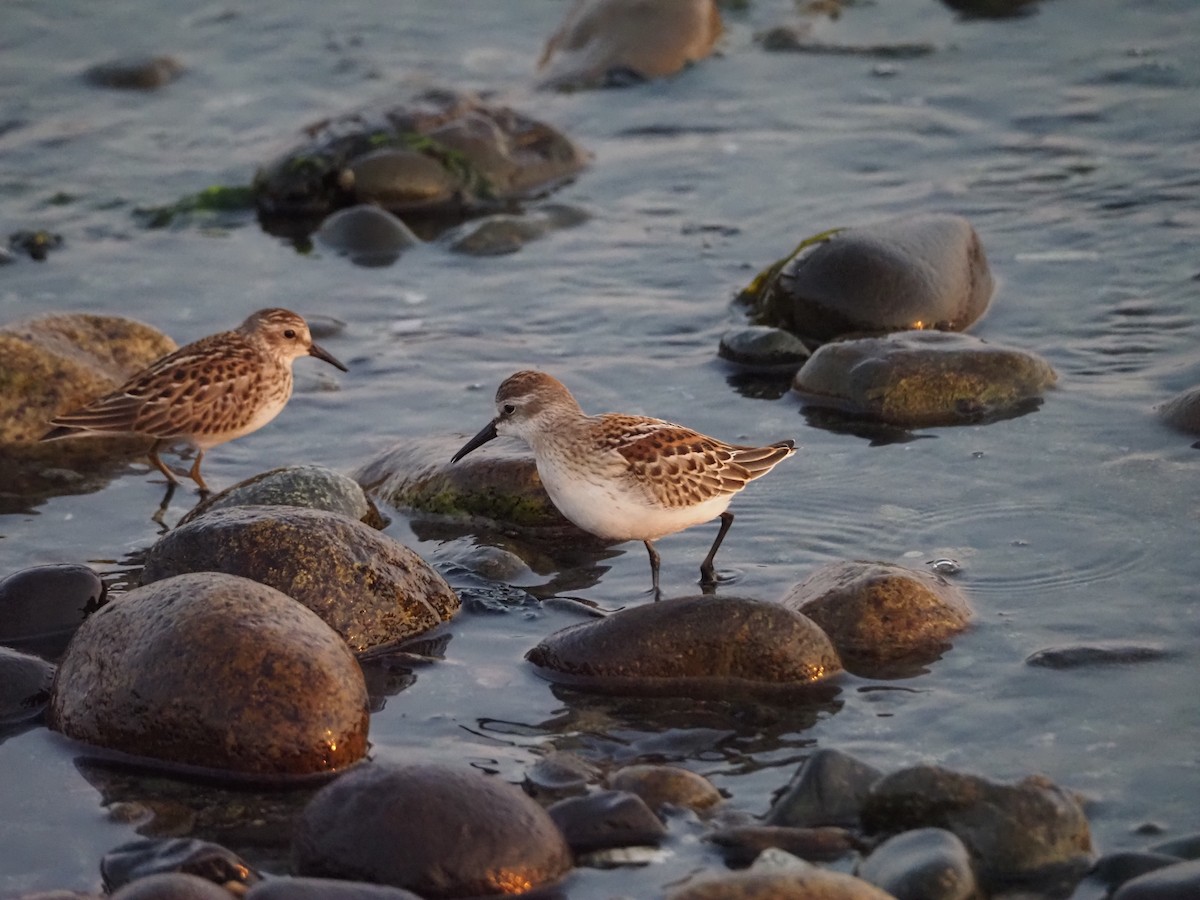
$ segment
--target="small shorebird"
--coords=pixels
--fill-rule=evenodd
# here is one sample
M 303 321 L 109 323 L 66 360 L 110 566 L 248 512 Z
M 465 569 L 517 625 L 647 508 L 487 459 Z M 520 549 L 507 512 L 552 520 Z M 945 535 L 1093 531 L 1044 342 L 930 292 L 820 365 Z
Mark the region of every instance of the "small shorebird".
M 516 435 L 532 448 L 541 480 L 554 505 L 575 525 L 601 538 L 614 541 L 641 540 L 650 556 L 654 595 L 659 598 L 659 555 L 652 541 L 720 516 L 720 529 L 701 567 L 701 585 L 715 585 L 714 557 L 735 517 L 726 510 L 734 494 L 795 452 L 791 439 L 762 447 L 730 445 L 687 428 L 655 418 L 611 413 L 587 416 L 565 386 L 555 378 L 537 371 L 520 371 L 503 381 L 496 394 L 497 416 L 453 456 L 452 463 L 500 435 Z
M 54 418 L 49 424 L 56 426 L 40 438 L 41 442 L 76 436 L 144 436 L 156 439 L 149 453 L 150 460 L 167 478 L 172 488 L 179 482 L 159 457 L 159 449 L 174 444 L 189 444 L 198 451 L 189 475 L 205 494 L 209 490 L 199 471 L 205 450 L 258 430 L 281 412 L 291 396 L 293 386 L 292 363 L 298 356 L 311 355 L 347 372 L 344 365 L 312 341 L 307 323 L 300 315 L 281 308 L 263 309 L 249 316 L 237 329 L 208 336 L 164 356 L 137 374 L 115 391 L 75 411 Z

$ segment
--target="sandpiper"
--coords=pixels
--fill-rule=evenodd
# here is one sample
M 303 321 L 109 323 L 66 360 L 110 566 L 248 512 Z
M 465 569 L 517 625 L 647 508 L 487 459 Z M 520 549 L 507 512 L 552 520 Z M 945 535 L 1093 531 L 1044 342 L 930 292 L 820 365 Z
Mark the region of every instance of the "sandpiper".
M 676 424 L 653 418 L 612 413 L 587 416 L 565 386 L 553 377 L 537 371 L 519 371 L 504 381 L 496 393 L 497 416 L 453 456 L 452 463 L 500 435 L 513 435 L 525 441 L 533 451 L 539 476 L 554 505 L 575 525 L 603 539 L 615 541 L 641 540 L 649 551 L 654 596 L 658 599 L 660 557 L 652 541 L 720 516 L 720 529 L 701 567 L 701 585 L 715 585 L 714 557 L 735 517 L 726 510 L 734 494 L 794 453 L 794 441 L 788 440 L 761 447 L 731 445 Z
M 159 456 L 159 449 L 176 444 L 189 444 L 198 451 L 189 475 L 205 494 L 209 490 L 199 471 L 206 450 L 257 430 L 279 415 L 293 392 L 292 362 L 299 356 L 311 355 L 347 372 L 346 367 L 312 340 L 308 324 L 301 316 L 285 309 L 271 308 L 252 313 L 237 329 L 208 336 L 164 356 L 140 372 L 116 390 L 75 411 L 54 418 L 42 442 L 76 436 L 129 435 L 155 438 L 149 459 L 166 477 L 173 487 L 178 481 Z

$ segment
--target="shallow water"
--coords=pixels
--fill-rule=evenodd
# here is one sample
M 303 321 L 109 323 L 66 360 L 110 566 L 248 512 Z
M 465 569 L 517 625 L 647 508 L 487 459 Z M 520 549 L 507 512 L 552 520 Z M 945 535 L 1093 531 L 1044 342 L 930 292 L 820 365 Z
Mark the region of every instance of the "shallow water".
M 1195 702 L 1200 453 L 1156 420 L 1152 406 L 1199 381 L 1200 177 L 1200 6 L 1191 0 L 1046 0 L 1031 17 L 967 22 L 932 0 L 853 6 L 818 32 L 825 43 L 932 43 L 935 53 L 912 60 L 764 52 L 752 35 L 795 14 L 783 0 L 728 14 L 724 53 L 669 81 L 616 91 L 545 95 L 531 91 L 533 62 L 565 7 L 537 0 L 449 4 L 265 3 L 195 8 L 143 2 L 42 4 L 7 2 L 0 40 L 0 218 L 7 232 L 36 227 L 62 233 L 66 245 L 41 264 L 24 259 L 0 269 L 0 323 L 55 309 L 134 315 L 185 341 L 231 326 L 257 307 L 280 305 L 348 323 L 323 344 L 352 368 L 345 376 L 310 360 L 297 364 L 297 396 L 274 424 L 210 454 L 204 474 L 217 488 L 286 462 L 318 462 L 349 469 L 398 436 L 474 432 L 490 417 L 493 388 L 516 368 L 542 367 L 566 381 L 586 408 L 660 415 L 732 440 L 796 439 L 801 452 L 734 502 L 737 521 L 717 560 L 735 593 L 775 600 L 819 564 L 836 559 L 958 560 L 978 624 L 924 675 L 885 683 L 847 678 L 836 705 L 791 720 L 654 710 L 557 694 L 521 661 L 526 649 L 579 614 L 556 604 L 459 615 L 442 661 L 414 669 L 412 686 L 389 697 L 372 722 L 373 756 L 391 760 L 457 760 L 516 780 L 547 747 L 573 748 L 596 760 L 672 760 L 709 776 L 739 808 L 759 814 L 812 746 L 840 747 L 886 770 L 925 760 L 1005 779 L 1039 771 L 1084 794 L 1099 849 L 1143 847 L 1137 827 L 1154 822 L 1173 835 L 1200 830 L 1200 713 Z M 1037 413 L 984 426 L 933 430 L 883 445 L 813 427 L 790 395 L 767 401 L 740 394 L 714 353 L 720 333 L 740 317 L 729 301 L 756 273 L 814 231 L 928 211 L 961 213 L 978 229 L 1000 288 L 976 335 L 1043 354 L 1062 379 Z M 468 259 L 432 243 L 381 269 L 358 268 L 327 252 L 301 255 L 242 215 L 151 232 L 132 213 L 216 184 L 243 183 L 306 122 L 417 84 L 484 89 L 561 127 L 596 155 L 593 166 L 552 200 L 585 208 L 591 219 L 503 257 Z M 137 832 L 109 815 L 101 790 L 72 763 L 77 749 L 40 727 L 0 743 L 0 891 L 97 885 L 99 856 Z M 0 574 L 37 563 L 85 561 L 110 574 L 155 540 L 160 487 L 138 462 L 97 494 L 66 496 L 0 518 Z M 719 866 L 682 822 L 655 867 L 576 873 L 571 897 L 646 896 L 695 869 Z M 645 550 L 633 544 L 571 563 L 579 593 L 609 609 L 648 600 Z M 174 53 L 189 72 L 151 95 L 89 88 L 79 71 L 118 55 Z M 1025 657 L 1046 646 L 1126 641 L 1168 650 L 1158 662 L 1060 671 L 1026 666 Z M 661 541 L 665 593 L 690 593 L 713 530 L 703 527 Z M 397 513 L 388 531 L 466 585 L 454 564 L 476 539 L 435 533 Z M 178 492 L 167 521 L 181 517 L 195 497 Z M 268 862 L 273 850 L 230 844 Z

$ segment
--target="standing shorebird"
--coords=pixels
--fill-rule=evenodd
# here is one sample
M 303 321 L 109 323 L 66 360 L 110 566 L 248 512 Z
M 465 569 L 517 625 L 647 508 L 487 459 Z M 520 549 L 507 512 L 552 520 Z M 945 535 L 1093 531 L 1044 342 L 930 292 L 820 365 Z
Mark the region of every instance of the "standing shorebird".
M 497 416 L 453 456 L 452 463 L 500 435 L 516 435 L 532 448 L 541 480 L 554 505 L 575 525 L 601 538 L 614 541 L 641 540 L 650 556 L 654 595 L 658 599 L 660 557 L 652 541 L 720 516 L 720 529 L 701 567 L 701 585 L 715 585 L 714 557 L 735 517 L 726 510 L 734 494 L 796 451 L 791 440 L 760 447 L 730 445 L 687 428 L 654 418 L 611 413 L 594 416 L 586 415 L 566 387 L 556 379 L 541 372 L 521 371 L 504 380 L 496 394 Z
M 206 450 L 260 429 L 278 415 L 289 400 L 293 387 L 292 363 L 298 356 L 311 355 L 347 372 L 343 364 L 312 341 L 308 325 L 301 316 L 281 308 L 259 310 L 247 318 L 237 329 L 208 336 L 162 357 L 113 392 L 50 422 L 54 427 L 39 440 L 46 441 L 76 436 L 144 436 L 156 439 L 148 454 L 151 462 L 166 476 L 172 488 L 179 482 L 159 456 L 159 449 L 175 444 L 189 444 L 198 451 L 189 475 L 205 494 L 209 490 L 199 471 Z

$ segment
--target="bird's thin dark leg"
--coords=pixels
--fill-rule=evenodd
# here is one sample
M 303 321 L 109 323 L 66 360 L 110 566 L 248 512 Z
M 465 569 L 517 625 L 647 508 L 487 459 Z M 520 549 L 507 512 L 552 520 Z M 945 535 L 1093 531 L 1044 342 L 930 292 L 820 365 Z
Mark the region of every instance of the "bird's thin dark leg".
M 197 456 L 189 472 L 189 476 L 199 487 L 201 494 L 206 494 L 210 493 L 209 489 L 200 474 L 200 467 L 204 454 L 204 449 L 197 449 Z
M 652 577 L 652 588 L 656 602 L 661 598 L 661 593 L 659 580 L 660 560 L 660 556 L 650 540 L 645 540 L 644 544 L 648 552 L 650 560 Z
M 718 533 L 706 557 L 701 566 L 701 584 L 711 586 L 717 583 L 714 565 L 714 558 L 722 542 L 733 523 L 734 515 L 727 511 L 720 514 L 721 523 Z
M 173 486 L 178 485 L 179 483 L 172 471 L 164 464 L 159 455 L 159 451 L 164 442 L 160 440 L 154 443 L 151 448 L 148 455 L 150 460 L 155 467 L 165 475 L 169 483 Z
M 165 494 L 156 512 L 152 515 L 151 520 L 160 526 L 163 534 L 168 530 L 164 520 L 165 515 L 169 508 L 172 499 L 178 485 L 174 480 L 168 482 Z

